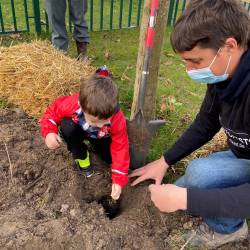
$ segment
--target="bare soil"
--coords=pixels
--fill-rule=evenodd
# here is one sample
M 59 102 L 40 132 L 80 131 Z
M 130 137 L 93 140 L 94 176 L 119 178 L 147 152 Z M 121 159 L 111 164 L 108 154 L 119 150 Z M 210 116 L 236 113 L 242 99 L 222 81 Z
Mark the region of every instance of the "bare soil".
M 150 200 L 147 190 L 147 182 L 135 188 L 127 187 L 124 191 L 121 200 L 117 205 L 109 200 L 111 181 L 109 170 L 92 152 L 91 156 L 96 169 L 96 174 L 92 177 L 87 179 L 72 168 L 72 159 L 64 144 L 60 149 L 53 151 L 47 149 L 39 132 L 38 121 L 28 116 L 20 109 L 2 109 L 0 113 L 0 249 L 81 249 L 92 250 L 106 249 L 110 250 L 127 249 L 143 249 L 148 250 L 181 249 L 185 243 L 183 235 L 186 231 L 196 227 L 200 223 L 200 218 L 193 218 L 183 213 L 163 214 L 156 209 Z M 220 249 L 250 249 L 248 240 L 243 242 L 227 245 Z M 117 209 L 119 204 L 119 211 L 115 218 L 110 219 L 109 209 Z

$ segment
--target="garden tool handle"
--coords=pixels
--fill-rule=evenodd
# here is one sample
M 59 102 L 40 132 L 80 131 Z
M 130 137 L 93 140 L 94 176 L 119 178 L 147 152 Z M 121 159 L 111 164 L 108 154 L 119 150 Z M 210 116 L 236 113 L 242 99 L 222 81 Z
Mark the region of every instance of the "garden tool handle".
M 159 6 L 158 5 L 158 0 L 151 0 L 150 9 L 150 13 L 148 25 L 146 34 L 145 45 L 145 50 L 144 57 L 142 74 L 141 78 L 141 82 L 139 90 L 138 105 L 139 110 L 143 110 L 145 98 L 145 94 L 148 81 L 149 69 L 149 64 L 155 35 L 155 29 L 156 19 L 158 11 Z

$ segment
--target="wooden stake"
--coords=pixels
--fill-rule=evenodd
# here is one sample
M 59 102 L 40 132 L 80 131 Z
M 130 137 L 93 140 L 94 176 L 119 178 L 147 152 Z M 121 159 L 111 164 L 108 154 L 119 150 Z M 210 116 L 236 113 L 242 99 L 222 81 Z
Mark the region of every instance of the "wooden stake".
M 168 10 L 169 6 L 169 0 L 159 0 L 159 9 L 156 24 L 156 31 L 153 48 L 152 50 L 152 54 L 149 66 L 149 78 L 146 92 L 144 108 L 144 116 L 145 120 L 149 120 L 154 119 L 155 115 L 155 111 L 156 95 L 158 74 L 160 63 L 160 57 L 163 41 L 165 31 L 166 27 Z M 136 72 L 136 76 L 134 88 L 134 92 L 133 103 L 131 109 L 131 119 L 133 119 L 138 110 L 138 95 L 141 79 L 143 63 L 144 55 L 144 47 L 147 28 L 149 16 L 150 4 L 150 0 L 145 0 L 143 10 L 143 14 L 141 22 L 140 34 L 139 43 L 139 48 L 137 60 Z
M 151 0 L 145 0 L 144 3 L 142 17 L 140 27 L 139 45 L 136 68 L 136 76 L 134 88 L 134 92 L 133 101 L 131 109 L 131 120 L 133 119 L 135 115 L 138 110 L 138 98 L 140 85 L 142 73 L 144 56 L 145 42 L 146 34 L 149 18 L 150 8 L 150 4 Z

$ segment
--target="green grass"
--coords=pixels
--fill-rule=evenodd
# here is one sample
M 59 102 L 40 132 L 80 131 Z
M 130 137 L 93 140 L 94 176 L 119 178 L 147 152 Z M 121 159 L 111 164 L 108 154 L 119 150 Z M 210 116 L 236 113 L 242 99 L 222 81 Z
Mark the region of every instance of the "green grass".
M 177 140 L 184 130 L 188 127 L 198 110 L 204 94 L 205 87 L 198 84 L 189 79 L 185 71 L 185 67 L 180 59 L 172 50 L 169 41 L 169 36 L 172 29 L 167 29 L 165 35 L 165 42 L 162 50 L 157 95 L 157 108 L 156 112 L 157 116 L 167 120 L 167 124 L 158 132 L 153 142 L 152 148 L 149 156 L 149 160 L 153 160 L 159 157 Z M 139 29 L 126 29 L 107 32 L 93 32 L 90 34 L 91 38 L 88 53 L 92 60 L 92 64 L 96 67 L 102 65 L 106 65 L 112 70 L 115 79 L 119 87 L 120 93 L 120 100 L 122 109 L 128 118 L 130 114 L 130 108 L 132 103 L 138 46 Z M 7 36 L 1 43 L 7 45 L 33 40 L 34 36 L 28 35 L 13 39 Z M 76 51 L 74 42 L 70 38 L 69 56 L 76 57 Z M 166 109 L 161 111 L 162 101 L 165 97 L 166 101 Z M 49 38 L 45 33 L 42 38 Z
M 4 99 L 0 99 L 0 109 L 3 109 L 9 107 L 9 103 L 5 100 Z

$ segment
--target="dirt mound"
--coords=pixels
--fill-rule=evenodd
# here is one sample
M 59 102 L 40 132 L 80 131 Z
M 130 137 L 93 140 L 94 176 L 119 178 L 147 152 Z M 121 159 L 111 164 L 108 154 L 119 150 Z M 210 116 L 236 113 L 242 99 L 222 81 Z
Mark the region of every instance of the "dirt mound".
M 96 249 L 147 249 L 180 249 L 184 244 L 182 236 L 184 228 L 189 229 L 197 225 L 199 219 L 192 219 L 183 213 L 161 214 L 151 203 L 145 184 L 132 189 L 128 186 L 123 194 L 120 205 L 121 213 L 111 220 L 107 217 L 106 212 L 100 202 L 101 198 L 109 196 L 110 190 L 110 173 L 99 159 L 92 154 L 93 161 L 96 167 L 96 173 L 91 179 L 86 179 L 71 168 L 72 162 L 71 157 L 64 146 L 58 150 L 52 151 L 46 148 L 39 134 L 38 122 L 19 109 L 0 110 L 0 210 L 0 249 L 7 249 Z M 248 241 L 240 245 L 227 246 L 223 249 L 248 249 Z

